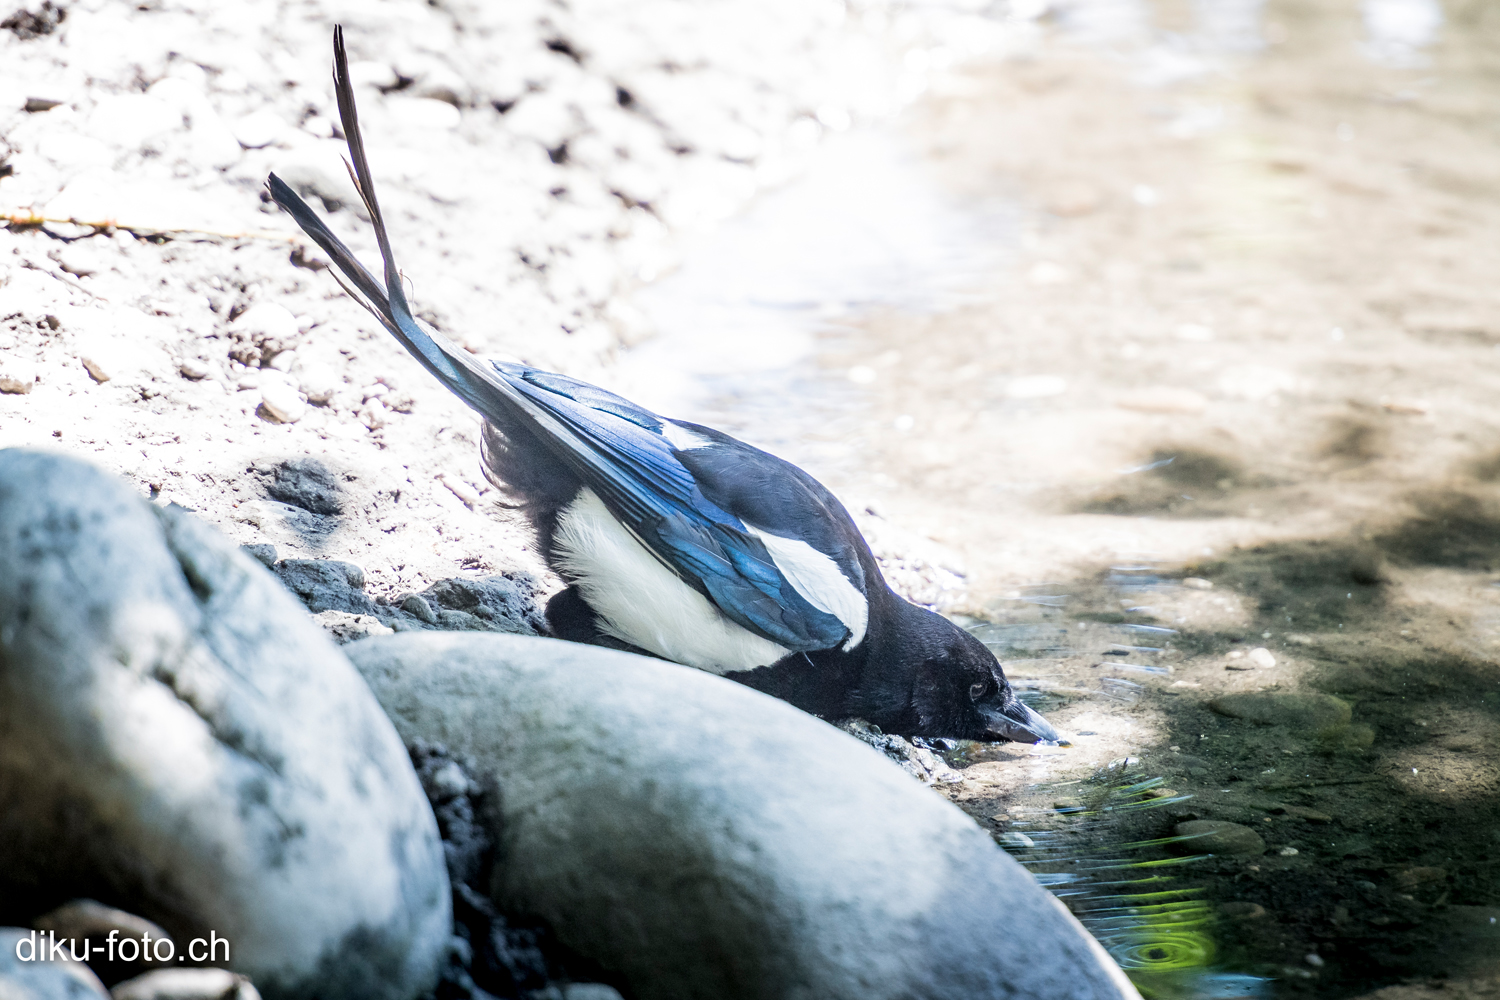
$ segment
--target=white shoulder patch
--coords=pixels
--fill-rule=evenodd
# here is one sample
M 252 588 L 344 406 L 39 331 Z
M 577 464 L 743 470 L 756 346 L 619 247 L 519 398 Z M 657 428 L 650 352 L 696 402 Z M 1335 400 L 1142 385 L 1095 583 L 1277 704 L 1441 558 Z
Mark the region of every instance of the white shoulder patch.
M 850 630 L 851 635 L 842 648 L 847 651 L 859 645 L 865 636 L 868 620 L 868 601 L 844 574 L 833 559 L 802 541 L 776 536 L 747 524 L 747 529 L 765 544 L 776 566 L 802 597 L 819 610 L 835 615 Z
M 668 660 L 719 674 L 770 665 L 791 651 L 736 624 L 664 566 L 611 514 L 595 492 L 586 488 L 558 516 L 554 547 L 557 567 L 578 586 L 586 603 L 599 617 L 605 632 Z
M 715 443 L 710 439 L 698 433 L 680 426 L 668 419 L 663 419 L 662 436 L 678 451 L 685 451 L 709 446 Z

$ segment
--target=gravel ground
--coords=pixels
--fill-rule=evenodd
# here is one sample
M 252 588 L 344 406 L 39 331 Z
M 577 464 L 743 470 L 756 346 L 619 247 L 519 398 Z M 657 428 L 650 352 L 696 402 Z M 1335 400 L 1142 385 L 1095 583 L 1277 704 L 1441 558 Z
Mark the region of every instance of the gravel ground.
M 0 212 L 11 220 L 0 241 L 0 444 L 66 448 L 125 475 L 153 498 L 190 507 L 246 543 L 275 545 L 279 556 L 339 558 L 365 567 L 368 593 L 390 598 L 463 573 L 535 575 L 543 593 L 551 586 L 525 532 L 477 471 L 477 419 L 421 372 L 374 322 L 346 298 L 262 189 L 272 169 L 329 209 L 333 226 L 367 258 L 374 248 L 344 168 L 330 81 L 332 24 L 345 23 L 369 147 L 393 236 L 424 318 L 476 352 L 510 354 L 569 374 L 604 379 L 618 350 L 652 337 L 652 324 L 631 303 L 632 290 L 674 269 L 682 236 L 714 228 L 760 191 L 795 174 L 826 133 L 887 116 L 924 87 L 926 63 L 901 61 L 954 35 L 970 49 L 1016 33 L 1006 21 L 950 7 L 928 12 L 878 3 L 556 4 L 115 3 L 101 0 L 18 10 L 0 33 Z M 281 462 L 304 455 L 323 463 L 326 499 L 311 509 L 266 494 Z

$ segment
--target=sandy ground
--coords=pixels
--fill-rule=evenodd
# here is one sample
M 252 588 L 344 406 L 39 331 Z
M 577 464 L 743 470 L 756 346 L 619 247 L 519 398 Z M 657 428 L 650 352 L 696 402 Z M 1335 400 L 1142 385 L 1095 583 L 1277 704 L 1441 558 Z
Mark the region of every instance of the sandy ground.
M 921 31 L 873 5 L 824 21 L 806 12 L 742 52 L 748 6 L 720 25 L 675 14 L 589 22 L 539 5 L 495 22 L 488 9 L 382 4 L 383 19 L 351 34 L 396 243 L 427 317 L 480 350 L 502 350 L 628 389 L 630 361 L 657 333 L 632 293 L 681 262 L 684 233 L 707 230 L 799 169 L 803 154 L 852 120 L 880 121 L 917 68 L 927 89 L 896 126 L 946 195 L 992 225 L 999 253 L 961 307 L 839 309 L 800 368 L 717 380 L 695 412 L 801 462 L 848 500 L 905 592 L 963 616 L 1007 659 L 1009 675 L 1075 738 L 1072 748 L 963 750 L 964 781 L 942 789 L 998 834 L 1045 831 L 1096 847 L 1165 837 L 1180 819 L 1223 819 L 1260 829 L 1269 853 L 1173 868 L 1174 886 L 1196 888 L 1218 916 L 1206 962 L 1253 976 L 1259 991 L 1344 998 L 1384 987 L 1480 996 L 1497 975 L 1500 841 L 1500 441 L 1500 291 L 1494 280 L 1500 163 L 1494 123 L 1500 19 L 1483 3 L 1453 1 L 1430 48 L 1372 59 L 1355 0 L 1271 1 L 1252 19 L 1264 48 L 1210 35 L 1212 4 L 1097 2 L 965 11 Z M 192 506 L 240 540 L 361 563 L 373 594 L 391 598 L 449 576 L 516 570 L 549 582 L 525 535 L 476 473 L 474 419 L 423 376 L 292 244 L 268 238 L 154 238 L 53 223 L 0 230 L 0 376 L 29 381 L 31 392 L 0 394 L 0 441 L 67 448 L 132 477 L 147 495 Z M 103 205 L 165 229 L 168 206 L 199 228 L 291 230 L 256 194 L 265 169 L 301 170 L 306 188 L 337 204 L 326 69 L 331 8 L 244 4 L 237 24 L 206 8 L 143 9 L 101 27 L 84 3 L 45 38 L 0 33 L 5 211 L 42 211 L 87 172 L 194 188 L 196 199 Z M 1207 707 L 1219 694 L 1328 692 L 1353 705 L 1352 723 L 1332 734 L 1228 719 Z M 310 522 L 264 493 L 276 461 L 316 454 L 342 477 L 343 511 Z M 1150 776 L 1191 799 L 1118 815 L 1057 813 L 1055 801 L 1099 805 L 1106 789 Z M 110 131 L 102 105 L 121 95 L 154 96 L 178 117 L 152 133 Z M 213 115 L 233 135 L 259 123 L 274 134 L 264 147 L 212 152 Z M 989 54 L 953 59 L 965 24 L 993 33 Z M 265 409 L 290 390 L 297 404 L 332 389 L 286 424 Z M 1092 14 L 1119 8 L 1137 17 L 1103 36 Z M 1157 995 L 1218 995 L 1157 978 Z M 484 44 L 502 34 L 514 53 L 487 64 Z M 64 102 L 51 111 L 15 111 L 30 96 Z M 362 229 L 348 208 L 332 213 L 341 234 Z M 230 66 L 235 30 L 256 39 Z M 183 39 L 217 42 L 185 59 Z M 171 45 L 144 32 L 175 24 Z

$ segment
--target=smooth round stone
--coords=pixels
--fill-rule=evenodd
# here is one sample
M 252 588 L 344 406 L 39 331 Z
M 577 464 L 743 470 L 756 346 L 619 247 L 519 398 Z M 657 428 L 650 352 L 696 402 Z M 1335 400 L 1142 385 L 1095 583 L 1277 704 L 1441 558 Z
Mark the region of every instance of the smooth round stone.
M 86 965 L 71 961 L 49 961 L 42 955 L 41 934 L 28 929 L 0 927 L 0 998 L 7 1000 L 110 1000 L 110 994 L 102 983 Z
M 1243 692 L 1220 696 L 1209 703 L 1211 709 L 1220 714 L 1265 725 L 1276 725 L 1307 732 L 1325 732 L 1348 727 L 1352 717 L 1352 708 L 1349 703 L 1331 695 L 1315 693 Z
M 1255 667 L 1267 669 L 1275 666 L 1277 661 L 1274 655 L 1267 649 L 1263 647 L 1257 647 L 1249 651 L 1246 658 L 1248 663 Z
M 307 413 L 307 404 L 296 387 L 283 380 L 266 378 L 261 386 L 262 407 L 266 415 L 279 423 L 296 423 Z
M 342 382 L 332 367 L 326 364 L 314 362 L 302 366 L 297 374 L 299 386 L 310 402 L 316 404 L 327 404 L 342 386 Z
M 295 316 L 282 305 L 272 302 L 264 302 L 248 307 L 234 322 L 234 329 L 253 335 L 258 334 L 267 338 L 285 342 L 297 338 L 299 331 L 298 324 Z
M 1224 821 L 1196 820 L 1177 824 L 1174 828 L 1174 835 L 1191 839 L 1175 842 L 1170 845 L 1174 851 L 1184 854 L 1258 855 L 1265 851 L 1265 842 L 1255 830 L 1247 826 Z
M 193 358 L 186 358 L 179 361 L 178 370 L 183 377 L 194 381 L 203 379 L 211 374 L 211 370 L 207 364 L 199 359 Z
M 263 109 L 248 114 L 236 120 L 229 125 L 230 131 L 241 146 L 251 149 L 261 148 L 270 145 L 287 132 L 289 128 L 281 116 L 272 111 Z
M 0 354 L 0 393 L 21 395 L 30 393 L 34 386 L 39 369 L 35 363 L 2 354 Z
M 221 968 L 172 968 L 154 971 L 117 984 L 111 990 L 111 1000 L 260 1000 L 260 994 L 246 977 Z
M 967 816 L 862 742 L 776 699 L 704 672 L 632 654 L 549 639 L 471 633 L 405 632 L 344 647 L 406 739 L 440 742 L 469 759 L 496 808 L 492 831 L 503 845 L 491 891 L 501 906 L 542 916 L 568 946 L 620 975 L 638 1000 L 697 997 L 737 1000 L 784 997 L 854 1000 L 1122 998 L 1138 996 L 1113 961 L 1061 905 Z
M 0 859 L 0 896 L 13 911 L 65 894 L 108 900 L 163 927 L 180 943 L 214 935 L 231 943 L 230 967 L 249 976 L 268 998 L 339 997 L 408 1000 L 433 987 L 451 935 L 451 893 L 435 819 L 399 738 L 356 671 L 263 565 L 180 508 L 151 505 L 125 483 L 74 458 L 27 450 L 0 450 Z

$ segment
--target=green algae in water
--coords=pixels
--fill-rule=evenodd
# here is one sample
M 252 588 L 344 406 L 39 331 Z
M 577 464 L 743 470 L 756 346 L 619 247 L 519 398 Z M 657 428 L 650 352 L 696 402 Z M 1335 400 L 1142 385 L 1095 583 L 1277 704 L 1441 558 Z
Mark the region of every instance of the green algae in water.
M 1270 996 L 1270 980 L 1215 967 L 1214 910 L 1200 898 L 1206 888 L 1187 884 L 1173 869 L 1212 856 L 1203 854 L 1184 857 L 1150 857 L 1164 846 L 1191 838 L 1177 837 L 1111 842 L 1106 825 L 1112 818 L 1185 801 L 1191 796 L 1160 796 L 1151 794 L 1166 779 L 1154 778 L 1095 789 L 1084 804 L 1067 811 L 1072 821 L 1066 836 L 1052 830 L 1026 830 L 1033 847 L 1009 849 L 1051 891 L 1061 899 L 1117 962 L 1147 1000 L 1211 1000 Z M 1022 818 L 1013 827 L 1017 833 L 1029 825 Z M 1079 840 L 1093 840 L 1095 845 L 1079 847 Z

